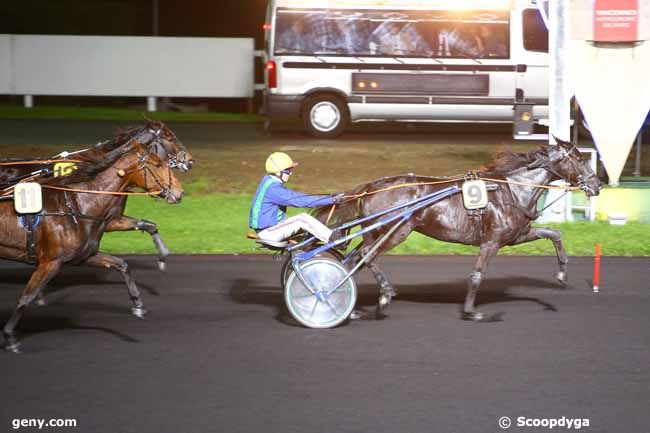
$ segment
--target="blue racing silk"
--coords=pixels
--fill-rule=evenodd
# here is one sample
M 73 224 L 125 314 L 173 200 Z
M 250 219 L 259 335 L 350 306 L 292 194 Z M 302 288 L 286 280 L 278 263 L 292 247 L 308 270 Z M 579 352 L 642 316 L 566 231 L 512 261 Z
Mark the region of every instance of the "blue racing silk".
M 273 176 L 267 175 L 262 180 L 256 191 L 251 207 L 249 219 L 249 227 L 255 230 L 262 230 L 275 225 L 286 218 L 286 209 L 288 206 L 300 208 L 310 208 L 329 205 L 334 203 L 333 197 L 326 195 L 309 195 L 297 192 L 284 187 L 280 179 Z

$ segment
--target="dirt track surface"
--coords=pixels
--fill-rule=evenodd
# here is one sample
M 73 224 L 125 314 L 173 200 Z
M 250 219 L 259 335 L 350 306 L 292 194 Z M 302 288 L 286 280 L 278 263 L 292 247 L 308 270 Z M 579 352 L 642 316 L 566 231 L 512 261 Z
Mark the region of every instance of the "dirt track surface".
M 591 259 L 577 258 L 570 263 L 570 287 L 564 290 L 554 283 L 555 258 L 498 258 L 491 264 L 478 299 L 481 312 L 503 314 L 503 322 L 472 324 L 458 319 L 472 257 L 386 257 L 383 263 L 400 292 L 382 321 L 353 321 L 333 330 L 310 330 L 295 325 L 284 312 L 278 278 L 281 264 L 266 256 L 172 256 L 167 274 L 156 271 L 154 257 L 128 258 L 150 313 L 145 321 L 129 315 L 129 302 L 118 273 L 82 268 L 69 268 L 52 282 L 49 307 L 31 309 L 21 324 L 24 354 L 0 353 L 2 400 L 0 407 L 0 431 L 10 431 L 13 418 L 77 418 L 77 429 L 45 429 L 41 431 L 116 432 L 387 432 L 451 432 L 550 431 L 546 428 L 516 427 L 517 417 L 590 419 L 586 432 L 648 433 L 650 426 L 650 377 L 648 349 L 650 342 L 650 260 L 604 258 L 600 295 L 591 293 Z M 31 270 L 24 265 L 0 262 L 0 320 L 6 321 Z M 368 310 L 375 301 L 375 285 L 365 270 L 356 278 L 361 288 L 361 305 Z M 507 415 L 515 425 L 508 430 L 500 430 L 498 420 Z
M 188 148 L 197 162 L 190 173 L 180 176 L 183 183 L 196 182 L 200 183 L 199 192 L 253 193 L 264 173 L 264 162 L 270 153 L 276 151 L 286 151 L 301 164 L 290 181 L 293 188 L 314 192 L 327 192 L 345 190 L 364 182 L 385 176 L 409 173 L 438 176 L 462 174 L 487 163 L 497 149 L 508 146 L 518 151 L 530 150 L 538 144 L 513 142 L 510 127 L 503 125 L 420 125 L 409 127 L 402 125 L 366 124 L 356 125 L 353 130 L 336 140 L 321 140 L 310 138 L 291 128 L 275 129 L 270 133 L 265 132 L 262 124 L 237 124 L 175 123 L 169 122 L 169 126 Z M 50 156 L 62 151 L 84 148 L 111 137 L 115 129 L 132 126 L 134 122 L 101 122 L 0 120 L 0 156 Z

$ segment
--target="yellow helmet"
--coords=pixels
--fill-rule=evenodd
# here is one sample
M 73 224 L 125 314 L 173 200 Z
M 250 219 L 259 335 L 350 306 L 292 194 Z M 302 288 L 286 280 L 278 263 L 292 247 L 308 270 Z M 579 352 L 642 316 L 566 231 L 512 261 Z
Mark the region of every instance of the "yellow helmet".
M 298 166 L 298 163 L 293 161 L 289 155 L 283 152 L 274 152 L 267 158 L 265 166 L 267 173 L 272 174 L 280 172 Z

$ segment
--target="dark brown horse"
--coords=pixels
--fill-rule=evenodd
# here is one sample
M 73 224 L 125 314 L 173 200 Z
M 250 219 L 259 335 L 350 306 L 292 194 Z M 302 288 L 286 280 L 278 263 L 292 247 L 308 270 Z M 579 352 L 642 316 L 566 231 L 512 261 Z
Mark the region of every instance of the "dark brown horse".
M 144 126 L 125 129 L 117 132 L 112 139 L 99 143 L 91 148 L 71 153 L 65 152 L 55 156 L 92 163 L 102 160 L 110 151 L 133 140 L 137 141 L 155 153 L 171 169 L 177 169 L 183 172 L 189 171 L 194 163 L 192 156 L 173 132 L 162 122 L 147 119 Z M 121 207 L 121 213 L 110 221 L 106 229 L 107 232 L 140 230 L 149 233 L 159 253 L 158 265 L 160 270 L 164 270 L 166 266 L 166 257 L 170 254 L 168 249 L 161 238 L 155 223 L 147 220 L 124 216 L 127 197 L 122 197 L 117 206 Z M 3 159 L 0 163 L 12 163 L 12 165 L 0 165 L 0 190 L 10 186 L 23 179 L 32 177 L 39 180 L 53 175 L 53 164 L 47 163 L 37 163 L 14 165 L 20 163 L 19 159 Z
M 564 285 L 567 281 L 567 256 L 562 243 L 560 232 L 549 228 L 532 228 L 531 223 L 537 218 L 536 205 L 543 191 L 539 186 L 545 186 L 553 181 L 563 179 L 573 186 L 581 188 L 588 196 L 598 195 L 601 185 L 596 176 L 577 150 L 568 143 L 558 140 L 558 146 L 544 146 L 537 150 L 526 153 L 502 152 L 478 176 L 495 179 L 493 190 L 488 192 L 489 202 L 483 211 L 469 211 L 465 208 L 462 196 L 458 194 L 417 212 L 386 241 L 370 259 L 367 264 L 380 286 L 379 311 L 388 305 L 396 293 L 392 285 L 375 260 L 378 256 L 401 243 L 414 231 L 439 240 L 481 247 L 478 259 L 470 276 L 462 316 L 466 320 L 483 321 L 492 319 L 475 310 L 475 298 L 489 261 L 502 247 L 515 245 L 540 239 L 550 239 L 555 247 L 560 268 L 555 277 Z M 436 185 L 425 185 L 442 179 L 410 175 L 382 179 L 362 185 L 350 192 L 349 196 L 356 196 L 379 190 L 388 190 L 352 200 L 336 208 L 330 223 L 338 223 L 366 216 L 450 186 L 453 182 Z M 376 241 L 392 227 L 390 225 L 364 235 L 360 248 L 364 256 Z M 323 221 L 328 218 L 330 206 L 316 210 L 315 215 Z M 397 187 L 401 184 L 420 184 L 413 186 Z
M 43 210 L 35 215 L 16 215 L 13 201 L 0 201 L 0 258 L 35 264 L 36 268 L 22 294 L 14 313 L 5 326 L 3 331 L 9 350 L 18 351 L 18 343 L 14 333 L 15 328 L 26 307 L 32 302 L 47 283 L 67 264 L 77 265 L 84 264 L 96 267 L 116 269 L 122 273 L 134 306 L 131 312 L 140 318 L 146 313 L 137 287 L 124 260 L 98 252 L 100 240 L 112 220 L 119 216 L 122 209 L 119 204 L 123 197 L 109 194 L 82 192 L 87 191 L 121 192 L 140 187 L 149 192 L 155 192 L 170 203 L 178 203 L 183 194 L 181 185 L 167 165 L 149 148 L 143 146 L 136 140 L 131 140 L 127 143 L 108 152 L 101 161 L 82 166 L 71 175 L 67 177 L 53 179 L 43 182 Z M 66 188 L 66 191 L 52 188 Z

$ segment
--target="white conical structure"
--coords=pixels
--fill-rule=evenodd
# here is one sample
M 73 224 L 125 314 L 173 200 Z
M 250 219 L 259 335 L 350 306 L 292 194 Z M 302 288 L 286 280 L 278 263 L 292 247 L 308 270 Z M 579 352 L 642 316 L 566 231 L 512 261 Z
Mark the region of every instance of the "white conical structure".
M 626 161 L 638 133 L 650 108 L 650 40 L 635 47 L 615 48 L 598 48 L 585 41 L 572 41 L 571 55 L 572 59 L 571 69 L 573 73 L 576 97 L 584 115 L 612 185 L 617 185 Z

